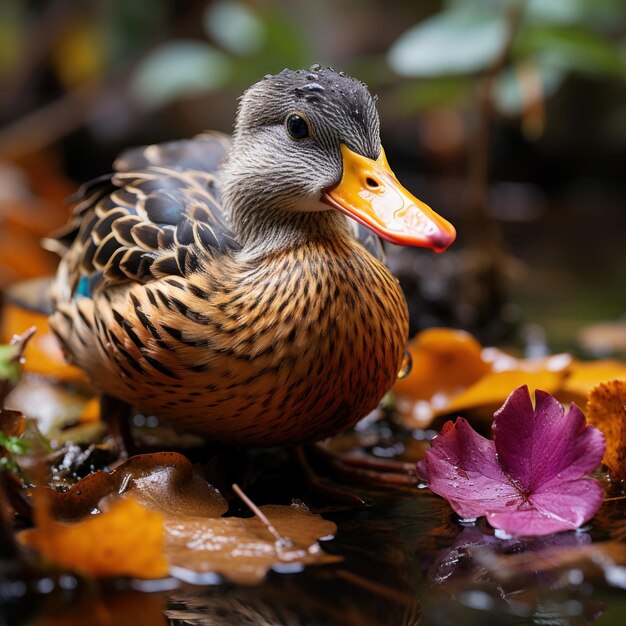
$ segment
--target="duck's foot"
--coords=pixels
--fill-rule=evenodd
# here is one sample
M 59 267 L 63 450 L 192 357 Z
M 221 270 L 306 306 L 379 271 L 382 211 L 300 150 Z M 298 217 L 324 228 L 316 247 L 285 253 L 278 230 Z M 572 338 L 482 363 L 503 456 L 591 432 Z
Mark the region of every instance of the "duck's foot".
M 137 446 L 132 435 L 131 426 L 131 417 L 132 409 L 128 404 L 118 399 L 104 394 L 100 399 L 100 413 L 101 419 L 106 425 L 117 449 L 119 454 L 118 462 L 122 462 L 126 460 L 131 456 L 137 453 Z
M 332 501 L 350 504 L 362 504 L 363 500 L 360 496 L 341 487 L 325 478 L 324 474 L 329 472 L 343 483 L 348 482 L 377 487 L 413 490 L 419 482 L 415 472 L 415 464 L 407 462 L 380 458 L 371 456 L 330 451 L 320 444 L 312 444 L 295 448 L 294 453 L 297 462 L 301 469 L 304 480 L 311 491 Z
M 293 448 L 293 455 L 296 462 L 299 467 L 305 484 L 312 493 L 322 497 L 335 503 L 357 506 L 365 505 L 365 501 L 358 495 L 347 491 L 332 483 L 326 482 L 312 466 L 309 460 L 309 454 L 311 446 L 297 446 Z
M 315 459 L 334 474 L 350 481 L 375 486 L 404 488 L 417 486 L 419 482 L 415 472 L 415 464 L 391 459 L 383 459 L 365 454 L 335 453 L 318 444 L 314 444 L 309 447 L 310 453 Z

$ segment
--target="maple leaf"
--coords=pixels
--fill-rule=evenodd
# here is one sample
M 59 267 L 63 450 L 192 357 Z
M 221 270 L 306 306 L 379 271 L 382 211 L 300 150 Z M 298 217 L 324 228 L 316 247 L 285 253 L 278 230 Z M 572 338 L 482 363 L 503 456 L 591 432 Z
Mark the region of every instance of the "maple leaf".
M 598 468 L 605 449 L 605 439 L 600 430 L 586 424 L 584 414 L 573 403 L 567 415 L 560 403 L 544 391 L 536 390 L 536 405 L 534 410 L 528 387 L 522 386 L 513 391 L 494 416 L 492 441 L 482 437 L 462 418 L 446 423 L 417 467 L 418 476 L 434 492 L 448 500 L 454 511 L 463 518 L 486 516 L 491 526 L 513 536 L 531 536 L 576 529 L 593 517 L 603 501 L 603 489 L 597 481 L 584 475 Z
M 607 440 L 607 448 L 602 462 L 608 467 L 611 478 L 615 483 L 626 479 L 626 381 L 620 380 L 612 380 L 599 385 L 592 390 L 588 397 L 587 411 L 590 423 L 600 429 L 604 434 Z

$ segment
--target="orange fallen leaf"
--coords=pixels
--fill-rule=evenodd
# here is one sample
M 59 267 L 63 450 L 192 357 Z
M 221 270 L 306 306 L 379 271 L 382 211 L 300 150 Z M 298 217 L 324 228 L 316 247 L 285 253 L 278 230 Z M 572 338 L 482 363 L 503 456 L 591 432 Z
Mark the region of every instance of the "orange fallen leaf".
M 398 381 L 393 388 L 394 393 L 401 395 L 409 395 L 415 399 L 429 400 L 436 394 L 450 395 L 469 386 L 478 380 L 490 370 L 490 365 L 481 357 L 482 347 L 473 336 L 464 331 L 442 328 L 431 328 L 420 333 L 408 344 L 413 362 L 411 371 L 407 377 Z
M 435 328 L 420 332 L 411 343 L 410 348 L 413 359 L 413 373 L 393 387 L 397 397 L 397 408 L 410 428 L 426 428 L 438 416 L 467 410 L 478 411 L 491 419 L 494 410 L 499 407 L 513 390 L 527 384 L 532 391 L 539 388 L 553 394 L 561 385 L 572 359 L 569 355 L 554 355 L 539 359 L 520 359 L 494 348 L 482 348 L 478 341 L 466 332 L 451 329 Z
M 79 416 L 79 421 L 84 423 L 85 422 L 95 422 L 99 421 L 100 417 L 100 402 L 97 396 L 90 398 L 84 406 Z
M 141 578 L 160 578 L 167 575 L 168 566 L 163 554 L 164 540 L 163 514 L 147 509 L 132 498 L 111 500 L 110 507 L 105 511 L 70 524 L 49 519 L 40 520 L 35 528 L 22 532 L 18 537 L 22 543 L 36 549 L 48 560 L 58 566 L 90 576 L 129 576 Z
M 37 332 L 26 348 L 24 354 L 25 359 L 24 371 L 31 372 L 87 387 L 89 384 L 86 376 L 80 369 L 66 363 L 58 341 L 50 331 L 46 314 L 30 310 L 11 302 L 9 294 L 9 300 L 3 309 L 2 323 L 0 335 L 4 341 L 32 326 L 37 327 Z M 33 288 L 42 284 L 38 281 L 33 284 Z M 22 283 L 21 287 L 26 288 L 26 284 Z
M 607 444 L 603 462 L 607 467 L 612 480 L 619 481 L 626 479 L 626 382 L 622 380 L 613 380 L 599 384 L 590 392 L 587 407 L 587 418 L 590 423 L 602 431 L 605 436 Z
M 470 410 L 474 416 L 491 418 L 494 410 L 499 407 L 513 390 L 522 385 L 528 385 L 531 390 L 541 389 L 553 395 L 561 402 L 576 402 L 582 407 L 590 390 L 600 382 L 616 378 L 626 380 L 626 364 L 613 360 L 585 362 L 576 360 L 569 354 L 557 354 L 535 359 L 521 359 L 496 348 L 483 348 L 470 334 L 452 329 L 436 328 L 420 332 L 409 345 L 414 364 L 412 374 L 397 383 L 393 389 L 396 395 L 396 407 L 409 428 L 427 428 L 436 417 Z

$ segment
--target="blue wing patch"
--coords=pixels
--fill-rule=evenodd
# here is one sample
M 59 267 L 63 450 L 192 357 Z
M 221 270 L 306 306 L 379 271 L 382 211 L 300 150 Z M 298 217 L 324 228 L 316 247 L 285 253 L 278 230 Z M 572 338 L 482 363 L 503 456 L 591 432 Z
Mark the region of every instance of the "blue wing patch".
M 74 294 L 75 297 L 83 297 L 92 298 L 92 290 L 90 278 L 87 276 L 82 276 L 79 281 Z

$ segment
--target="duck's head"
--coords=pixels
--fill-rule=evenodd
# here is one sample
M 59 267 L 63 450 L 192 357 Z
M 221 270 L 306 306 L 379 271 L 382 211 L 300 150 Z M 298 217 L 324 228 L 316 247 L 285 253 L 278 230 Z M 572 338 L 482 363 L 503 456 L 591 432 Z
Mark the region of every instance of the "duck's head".
M 242 96 L 235 126 L 233 149 L 224 169 L 223 190 L 226 206 L 236 227 L 245 231 L 247 226 L 258 227 L 290 215 L 297 221 L 294 214 L 338 210 L 363 224 L 388 241 L 399 244 L 429 247 L 442 252 L 454 241 L 456 233 L 452 225 L 415 197 L 401 185 L 388 165 L 379 137 L 379 121 L 374 99 L 364 84 L 341 73 L 313 66 L 310 70 L 285 70 L 276 75 L 269 75 L 249 88 Z

